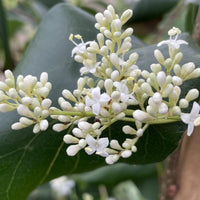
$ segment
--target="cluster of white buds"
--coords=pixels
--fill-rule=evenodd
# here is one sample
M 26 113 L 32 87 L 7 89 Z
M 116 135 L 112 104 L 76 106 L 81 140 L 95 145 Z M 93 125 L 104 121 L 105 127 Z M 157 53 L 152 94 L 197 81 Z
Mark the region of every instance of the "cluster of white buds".
M 24 77 L 21 75 L 18 76 L 16 81 L 11 71 L 6 69 L 5 74 L 5 82 L 0 82 L 0 112 L 8 112 L 17 109 L 18 114 L 22 116 L 19 120 L 19 122 L 17 122 L 12 125 L 12 129 L 18 130 L 34 124 L 33 132 L 37 134 L 40 130 L 45 131 L 48 127 L 48 122 L 46 119 L 49 115 L 49 108 L 52 103 L 50 99 L 46 98 L 48 95 L 52 87 L 50 82 L 48 82 L 48 74 L 45 72 L 42 73 L 39 82 L 35 76 L 28 75 Z
M 150 63 L 150 71 L 140 69 L 136 64 L 138 57 L 137 52 L 129 52 L 132 46 L 131 37 L 134 29 L 128 28 L 122 31 L 122 25 L 128 21 L 132 15 L 132 11 L 127 9 L 120 18 L 110 4 L 103 13 L 97 13 L 95 17 L 97 21 L 95 27 L 100 31 L 97 35 L 97 41 L 90 41 L 85 43 L 79 34 L 75 35 L 71 34 L 69 38 L 75 45 L 72 54 L 75 60 L 83 65 L 80 70 L 81 76 L 77 82 L 77 88 L 72 92 L 66 89 L 62 93 L 63 97 L 57 99 L 61 109 L 51 107 L 51 100 L 46 98 L 51 89 L 51 85 L 47 80 L 48 78 L 46 73 L 42 73 L 39 81 L 34 77 L 30 75 L 25 77 L 18 76 L 15 88 L 14 77 L 10 71 L 5 71 L 6 81 L 0 83 L 1 94 L 0 111 L 5 112 L 17 109 L 18 113 L 23 116 L 18 122 L 12 125 L 12 129 L 20 129 L 35 123 L 33 131 L 35 133 L 47 129 L 48 125 L 46 118 L 50 115 L 53 119 L 57 119 L 60 123 L 54 124 L 53 129 L 58 132 L 63 131 L 72 125 L 72 133 L 67 133 L 64 137 L 64 142 L 68 144 L 67 153 L 70 157 L 75 155 L 83 148 L 88 155 L 95 153 L 105 158 L 107 164 L 112 164 L 116 162 L 121 158 L 127 158 L 137 151 L 137 141 L 145 132 L 149 125 L 175 122 L 181 120 L 188 125 L 188 135 L 191 135 L 194 127 L 200 125 L 200 106 L 194 102 L 191 113 L 182 113 L 182 109 L 188 108 L 190 102 L 198 98 L 200 92 L 196 89 L 190 89 L 185 97 L 180 99 L 181 91 L 181 86 L 184 81 L 195 78 L 200 77 L 200 68 L 195 68 L 195 64 L 191 62 L 181 65 L 180 62 L 183 56 L 179 49 L 181 44 L 188 45 L 184 40 L 178 40 L 178 37 L 181 32 L 178 28 L 173 27 L 169 32 L 170 39 L 159 43 L 158 46 L 167 44 L 169 51 L 169 57 L 165 58 L 161 51 L 157 48 L 154 53 L 157 63 Z M 123 121 L 128 123 L 122 127 L 123 138 L 126 139 L 120 143 L 113 133 L 108 137 L 105 130 L 117 121 Z M 73 39 L 74 37 L 81 42 L 78 45 Z M 90 73 L 94 76 L 85 76 Z M 136 106 L 137 110 L 133 110 Z

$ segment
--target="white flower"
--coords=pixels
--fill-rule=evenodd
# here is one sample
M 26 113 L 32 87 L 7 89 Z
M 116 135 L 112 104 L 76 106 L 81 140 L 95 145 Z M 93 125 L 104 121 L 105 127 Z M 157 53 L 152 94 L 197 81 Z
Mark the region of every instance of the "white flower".
M 106 93 L 101 94 L 100 92 L 100 88 L 98 87 L 94 88 L 93 87 L 91 94 L 91 98 L 88 96 L 86 96 L 86 106 L 90 106 L 88 107 L 92 106 L 93 113 L 96 115 L 98 115 L 100 111 L 101 103 L 106 103 L 110 100 L 110 96 Z
M 113 85 L 117 88 L 115 89 L 121 93 L 121 101 L 123 102 L 127 102 L 129 98 L 130 100 L 130 98 L 134 99 L 134 96 L 133 98 L 132 93 L 130 94 L 127 86 L 126 85 L 126 81 L 121 81 L 123 82 L 114 82 L 114 83 Z
M 171 39 L 162 41 L 156 46 L 160 46 L 166 44 L 171 48 L 179 49 L 181 44 L 187 44 L 185 45 L 189 44 L 185 41 L 183 40 L 176 40 L 178 39 L 178 35 L 181 33 L 180 29 L 179 29 L 175 27 L 173 27 L 173 28 L 169 30 L 168 35 L 171 37 L 169 38 Z
M 72 58 L 74 54 L 79 53 L 84 53 L 86 49 L 86 46 L 90 44 L 92 42 L 90 41 L 89 41 L 85 43 L 84 42 L 82 38 L 83 37 L 79 35 L 75 35 L 75 39 L 76 37 L 78 39 L 82 41 L 80 42 L 82 43 L 78 44 L 77 43 L 73 41 L 73 34 L 70 34 L 69 40 L 73 42 L 73 43 L 76 47 L 75 46 L 72 50 L 72 56 L 71 54 Z
M 193 105 L 192 109 L 190 113 L 182 113 L 181 118 L 181 119 L 185 124 L 189 124 L 188 125 L 187 135 L 190 136 L 192 133 L 194 129 L 194 123 L 195 119 L 199 117 L 200 116 L 199 111 L 200 111 L 200 107 L 198 103 L 194 102 Z
M 75 182 L 72 180 L 67 179 L 67 177 L 63 176 L 52 180 L 51 182 L 50 180 L 50 184 L 53 190 L 61 196 L 65 196 L 70 194 L 72 190 L 72 189 L 75 185 Z
M 94 153 L 95 151 L 97 155 L 98 154 L 104 157 L 108 156 L 108 154 L 109 153 L 105 152 L 105 148 L 108 146 L 109 142 L 108 138 L 101 138 L 97 140 L 93 138 L 90 134 L 87 134 L 86 139 L 86 141 L 89 146 L 85 148 L 86 153 L 90 155 Z
M 90 73 L 94 74 L 96 72 L 96 68 L 99 66 L 100 62 L 98 62 L 94 65 L 89 65 L 82 67 L 81 67 L 80 71 L 81 75 L 83 75 L 90 72 Z

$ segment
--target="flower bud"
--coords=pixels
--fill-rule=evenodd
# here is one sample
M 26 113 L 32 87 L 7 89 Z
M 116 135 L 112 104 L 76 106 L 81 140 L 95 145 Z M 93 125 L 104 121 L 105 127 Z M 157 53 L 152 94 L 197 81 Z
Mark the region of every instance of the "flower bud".
M 158 62 L 162 64 L 165 62 L 165 59 L 161 51 L 157 49 L 154 51 L 154 55 Z
M 133 28 L 128 28 L 122 33 L 120 38 L 123 39 L 133 34 Z
M 109 164 L 113 164 L 119 160 L 120 156 L 116 154 L 112 155 L 110 155 L 106 157 L 106 163 Z
M 187 76 L 185 80 L 193 79 L 196 78 L 200 77 L 200 68 L 195 69 L 192 73 L 191 73 Z
M 8 88 L 7 84 L 3 83 L 5 82 L 0 81 L 0 90 L 7 91 L 9 90 L 9 86 Z
M 103 56 L 107 56 L 108 54 L 108 50 L 109 50 L 107 46 L 102 46 L 100 50 L 100 52 Z
M 143 135 L 144 131 L 144 130 L 140 128 L 140 129 L 137 130 L 137 136 L 140 137 Z
M 8 96 L 12 98 L 12 99 L 16 99 L 18 95 L 16 89 L 14 88 L 10 88 L 8 92 Z
M 141 122 L 145 122 L 146 121 L 151 120 L 154 118 L 152 117 L 147 113 L 143 111 L 139 110 L 135 110 L 133 113 L 133 117 L 137 120 Z
M 34 121 L 29 119 L 25 117 L 21 117 L 19 121 L 21 124 L 28 126 L 32 125 L 34 122 Z
M 199 97 L 199 91 L 196 89 L 193 89 L 189 90 L 189 91 L 186 96 L 185 99 L 189 102 Z
M 104 15 L 106 19 L 109 23 L 113 20 L 113 16 L 111 12 L 109 10 L 105 10 L 104 13 Z
M 133 145 L 131 149 L 131 151 L 135 153 L 136 151 L 137 153 L 137 147 Z
M 154 95 L 152 97 L 152 99 L 155 104 L 160 104 L 162 101 L 162 97 L 160 93 L 158 92 L 154 93 Z
M 110 39 L 111 37 L 112 39 L 112 34 L 109 30 L 105 30 L 104 33 L 105 36 Z
M 51 100 L 47 98 L 48 99 L 44 99 L 41 104 L 41 105 L 43 109 L 47 109 L 51 106 L 52 102 Z
M 172 108 L 172 112 L 173 116 L 180 116 L 181 114 L 181 110 L 179 106 L 175 106 Z
M 12 124 L 11 128 L 14 130 L 19 130 L 25 127 L 26 126 L 20 123 L 21 122 L 17 122 L 13 124 Z
M 150 67 L 153 72 L 156 73 L 160 72 L 161 70 L 162 69 L 160 64 L 151 64 Z
M 39 123 L 38 123 L 34 125 L 33 132 L 34 133 L 36 134 L 40 132 L 40 127 Z
M 126 158 L 130 157 L 132 154 L 133 153 L 129 150 L 125 150 L 121 153 L 121 157 Z
M 110 60 L 113 65 L 115 66 L 119 66 L 119 59 L 116 53 L 112 53 L 110 56 Z
M 78 145 L 70 145 L 67 149 L 66 151 L 69 157 L 70 156 L 75 156 L 81 149 L 82 148 Z
M 34 117 L 33 113 L 31 112 L 27 106 L 20 104 L 17 109 L 18 114 L 24 116 L 30 117 Z
M 47 130 L 49 124 L 47 120 L 45 119 L 43 120 L 41 120 L 40 123 L 40 130 L 43 131 Z
M 122 148 L 117 140 L 111 140 L 110 144 L 111 148 L 118 150 L 122 150 Z
M 120 19 L 122 24 L 125 24 L 131 17 L 133 13 L 134 12 L 130 9 L 127 10 L 122 13 L 122 14 Z
M 158 110 L 158 113 L 163 115 L 167 113 L 168 111 L 168 107 L 165 103 L 161 103 Z
M 70 100 L 76 102 L 76 99 L 75 98 L 69 90 L 65 89 L 62 91 L 62 94 L 65 98 Z
M 48 95 L 50 91 L 47 87 L 43 87 L 39 89 L 39 94 L 42 96 L 40 97 L 46 98 Z
M 175 86 L 178 86 L 182 85 L 183 82 L 181 78 L 177 76 L 173 76 L 172 79 L 172 81 Z
M 175 75 L 180 76 L 181 76 L 181 68 L 179 64 L 175 64 L 175 66 L 174 66 L 173 70 L 175 74 Z
M 107 94 L 111 95 L 113 87 L 113 81 L 110 79 L 106 79 L 104 83 L 104 84 Z
M 0 112 L 7 113 L 5 112 L 9 112 L 12 111 L 16 108 L 12 106 L 5 103 L 1 103 L 3 104 L 0 104 Z
M 83 132 L 78 128 L 74 128 L 72 131 L 72 132 L 75 136 L 79 138 L 83 138 L 84 136 Z
M 66 101 L 65 101 L 60 104 L 61 108 L 65 111 L 70 111 L 72 109 L 72 105 L 70 103 Z
M 184 77 L 193 72 L 195 68 L 195 64 L 193 62 L 189 62 L 189 63 L 184 64 L 181 69 L 181 76 Z
M 40 76 L 40 82 L 44 85 L 48 80 L 48 73 L 46 72 L 42 72 Z
M 118 70 L 114 70 L 111 74 L 111 79 L 114 81 L 118 81 L 120 75 Z
M 100 46 L 101 48 L 104 44 L 104 37 L 102 33 L 98 33 L 97 35 L 97 39 Z
M 39 107 L 35 107 L 34 109 L 34 113 L 36 117 L 40 117 L 42 113 L 42 109 Z
M 183 54 L 180 52 L 176 54 L 174 60 L 174 64 L 177 64 L 182 60 Z
M 111 27 L 113 32 L 117 31 L 121 31 L 122 24 L 120 20 L 118 19 L 116 19 L 111 22 Z
M 119 103 L 115 102 L 113 102 L 112 105 L 112 109 L 115 114 L 121 112 L 122 110 L 122 109 Z
M 189 106 L 189 102 L 185 99 L 180 99 L 179 103 L 179 107 L 182 108 L 187 108 Z
M 77 139 L 77 138 L 72 136 L 68 134 L 66 134 L 65 136 L 64 134 L 63 140 L 66 144 L 75 143 L 75 144 L 79 143 L 79 139 Z
M 121 96 L 121 93 L 118 91 L 114 91 L 113 93 L 112 91 L 111 98 L 111 99 L 115 101 L 119 101 Z
M 83 121 L 82 121 L 78 123 L 78 127 L 83 130 L 88 130 L 92 128 L 92 125 L 90 123 Z
M 134 129 L 130 126 L 129 125 L 125 125 L 124 127 L 123 125 L 122 131 L 126 134 L 136 134 L 136 130 Z
M 154 94 L 152 90 L 152 88 L 149 83 L 145 83 L 147 82 L 143 83 L 141 86 L 141 89 L 150 96 L 152 96 Z
M 165 85 L 166 81 L 166 75 L 164 71 L 160 71 L 159 73 L 158 71 L 157 77 L 157 81 L 160 87 L 163 87 Z
M 83 58 L 83 57 L 79 55 L 75 55 L 74 60 L 80 63 L 82 63 L 84 59 Z
M 95 16 L 96 21 L 100 24 L 103 24 L 103 19 L 104 17 L 102 13 L 97 13 Z
M 164 89 L 162 95 L 163 97 L 167 97 L 172 93 L 174 88 L 172 84 L 168 84 Z

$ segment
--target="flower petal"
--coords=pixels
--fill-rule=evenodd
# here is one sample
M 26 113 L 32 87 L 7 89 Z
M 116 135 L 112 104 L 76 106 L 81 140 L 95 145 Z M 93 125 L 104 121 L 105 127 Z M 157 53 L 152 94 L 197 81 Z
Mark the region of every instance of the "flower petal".
M 100 102 L 106 102 L 110 101 L 111 98 L 110 97 L 107 93 L 103 93 L 100 97 Z
M 96 150 L 96 140 L 89 134 L 87 134 L 86 138 L 85 138 L 87 143 L 91 148 Z
M 98 99 L 100 99 L 100 89 L 101 88 L 97 87 L 91 90 L 93 91 L 90 93 L 92 93 L 92 97 L 97 100 Z
M 86 102 L 85 100 L 86 106 L 91 106 L 95 104 L 96 102 L 92 99 L 87 96 L 86 97 Z
M 97 115 L 99 115 L 100 109 L 100 103 L 96 103 L 92 105 L 92 109 L 94 114 Z
M 186 113 L 185 113 L 181 115 L 181 120 L 186 124 L 188 124 L 190 121 L 190 114 Z
M 194 128 L 194 123 L 192 122 L 188 124 L 188 128 L 187 133 L 188 137 L 189 135 L 190 137 L 193 132 Z
M 105 149 L 103 148 L 106 148 L 108 146 L 109 142 L 108 138 L 107 137 L 105 138 L 100 138 L 98 141 L 98 145 L 99 143 L 97 150 L 97 151 L 101 151 Z

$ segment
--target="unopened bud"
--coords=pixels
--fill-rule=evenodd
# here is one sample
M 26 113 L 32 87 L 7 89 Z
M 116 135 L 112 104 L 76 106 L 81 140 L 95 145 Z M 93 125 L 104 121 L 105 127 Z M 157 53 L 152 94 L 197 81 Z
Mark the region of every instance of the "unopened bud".
M 186 96 L 185 99 L 189 102 L 199 97 L 199 91 L 196 89 L 193 89 L 189 90 L 189 91 Z
M 162 64 L 165 62 L 165 59 L 161 51 L 157 49 L 154 51 L 154 55 L 158 62 Z
M 182 108 L 187 108 L 189 106 L 189 102 L 185 99 L 180 99 L 179 103 L 179 107 Z
M 125 24 L 131 17 L 133 13 L 134 12 L 130 9 L 127 10 L 122 13 L 122 15 L 120 19 L 122 24 Z

